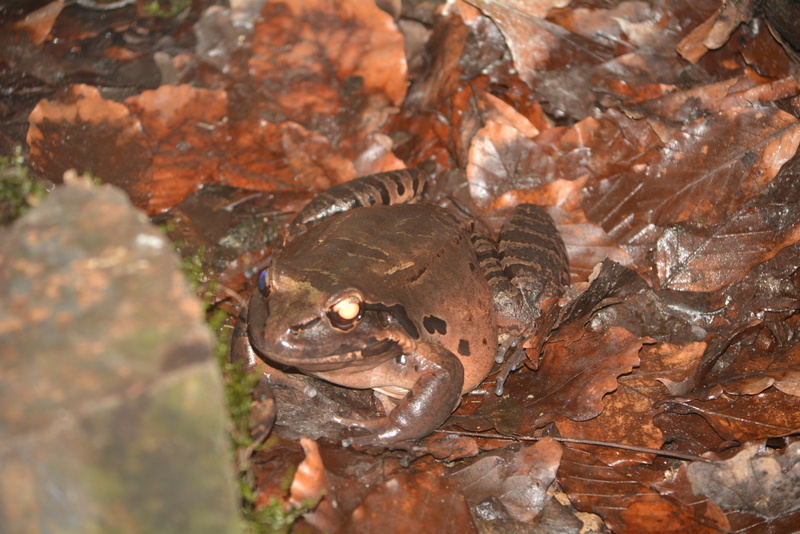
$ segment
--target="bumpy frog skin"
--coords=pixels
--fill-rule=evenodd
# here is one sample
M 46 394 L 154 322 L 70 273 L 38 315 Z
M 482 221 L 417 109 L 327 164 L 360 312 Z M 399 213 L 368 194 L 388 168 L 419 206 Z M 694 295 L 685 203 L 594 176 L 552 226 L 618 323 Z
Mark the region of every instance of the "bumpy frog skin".
M 373 389 L 387 408 L 387 416 L 368 421 L 345 421 L 350 425 L 366 429 L 369 433 L 344 441 L 359 445 L 392 443 L 425 437 L 443 423 L 459 404 L 462 395 L 474 389 L 490 372 L 497 356 L 531 334 L 541 301 L 557 299 L 568 280 L 565 248 L 550 218 L 536 206 L 522 205 L 513 210 L 500 233 L 500 246 L 473 230 L 473 223 L 437 206 L 414 204 L 424 186 L 424 176 L 414 171 L 392 171 L 352 181 L 322 193 L 297 215 L 260 280 L 260 291 L 251 297 L 246 322 L 250 346 L 238 347 L 239 352 L 253 350 L 267 364 L 279 364 L 348 388 Z M 312 395 L 314 389 L 265 365 L 269 382 L 293 385 Z

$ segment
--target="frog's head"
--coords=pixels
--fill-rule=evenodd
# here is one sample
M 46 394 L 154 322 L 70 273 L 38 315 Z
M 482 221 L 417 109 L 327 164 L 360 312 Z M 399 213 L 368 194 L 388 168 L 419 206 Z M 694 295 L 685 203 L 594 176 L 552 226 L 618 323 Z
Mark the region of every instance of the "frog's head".
M 274 264 L 260 276 L 259 293 L 252 296 L 248 313 L 249 335 L 255 351 L 273 362 L 291 366 L 309 372 L 319 372 L 351 367 L 370 367 L 413 350 L 419 333 L 401 305 L 371 301 L 366 292 L 319 267 L 312 272 L 307 269 L 293 269 L 291 265 Z

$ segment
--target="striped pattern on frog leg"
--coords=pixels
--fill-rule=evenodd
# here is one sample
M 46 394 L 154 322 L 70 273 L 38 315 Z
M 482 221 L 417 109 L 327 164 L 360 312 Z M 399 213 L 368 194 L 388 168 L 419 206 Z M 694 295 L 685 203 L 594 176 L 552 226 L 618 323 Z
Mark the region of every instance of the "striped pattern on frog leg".
M 540 207 L 530 204 L 520 204 L 514 208 L 505 221 L 501 230 L 498 242 L 498 251 L 503 271 L 515 286 L 519 287 L 531 307 L 538 308 L 545 299 L 558 299 L 563 293 L 565 287 L 569 285 L 569 264 L 564 243 L 551 217 Z
M 522 363 L 526 356 L 523 346 L 530 346 L 535 353 L 539 353 L 555 320 L 555 314 L 547 312 L 553 308 L 569 283 L 569 265 L 565 246 L 551 217 L 539 207 L 529 204 L 519 204 L 507 217 L 500 232 L 498 252 L 503 272 L 520 291 L 525 300 L 525 307 L 532 311 L 533 321 L 528 316 L 521 327 L 523 331 L 516 340 L 512 336 L 503 341 L 497 359 L 506 358 L 496 377 L 496 394 L 501 396 L 507 376 Z M 507 351 L 517 346 L 518 341 L 524 341 L 509 357 Z
M 419 198 L 428 178 L 422 173 L 414 169 L 405 169 L 379 173 L 355 179 L 333 187 L 319 194 L 302 209 L 293 220 L 290 229 L 290 234 L 295 235 L 322 219 L 354 208 L 379 204 L 387 205 L 414 202 Z
M 513 284 L 503 269 L 495 242 L 483 234 L 473 233 L 470 238 L 472 245 L 475 250 L 479 266 L 485 276 L 492 294 L 502 339 L 498 342 L 503 343 L 507 337 L 513 337 L 516 343 L 525 333 L 522 325 L 532 325 L 538 313 L 528 306 L 528 300 L 523 295 L 521 290 Z M 505 352 L 504 348 L 497 353 L 497 363 L 502 362 Z

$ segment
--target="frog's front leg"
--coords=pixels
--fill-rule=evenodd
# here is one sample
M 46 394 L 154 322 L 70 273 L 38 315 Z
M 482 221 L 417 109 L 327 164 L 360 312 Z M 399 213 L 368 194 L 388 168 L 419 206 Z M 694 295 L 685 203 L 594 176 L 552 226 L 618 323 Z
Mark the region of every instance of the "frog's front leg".
M 400 387 L 409 391 L 386 416 L 365 422 L 338 420 L 346 424 L 367 429 L 371 434 L 343 440 L 343 446 L 354 445 L 386 444 L 417 439 L 427 436 L 439 427 L 452 413 L 460 402 L 464 376 L 463 366 L 455 355 L 440 345 L 420 342 L 413 353 L 385 363 L 375 369 L 373 389 L 380 390 Z

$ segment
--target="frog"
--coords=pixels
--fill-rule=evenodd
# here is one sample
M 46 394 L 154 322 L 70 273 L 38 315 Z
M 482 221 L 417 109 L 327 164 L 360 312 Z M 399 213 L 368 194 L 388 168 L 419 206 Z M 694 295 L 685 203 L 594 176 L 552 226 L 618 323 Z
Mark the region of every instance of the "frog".
M 386 413 L 369 420 L 346 419 L 330 413 L 330 419 L 352 428 L 353 435 L 342 441 L 344 445 L 387 445 L 417 440 L 435 431 L 458 407 L 463 396 L 478 387 L 499 363 L 503 363 L 496 392 L 502 393 L 502 381 L 525 358 L 523 349 L 504 362 L 506 354 L 522 347 L 533 334 L 544 303 L 552 307 L 570 281 L 565 245 L 550 216 L 541 207 L 520 203 L 507 216 L 496 243 L 475 217 L 460 210 L 420 201 L 427 179 L 419 170 L 405 169 L 364 176 L 331 188 L 315 197 L 295 216 L 274 249 L 233 335 L 237 358 L 256 363 L 268 382 L 298 389 L 311 397 L 317 392 L 310 384 L 284 372 L 287 368 L 347 388 L 374 390 Z

